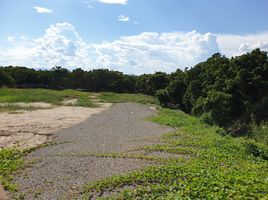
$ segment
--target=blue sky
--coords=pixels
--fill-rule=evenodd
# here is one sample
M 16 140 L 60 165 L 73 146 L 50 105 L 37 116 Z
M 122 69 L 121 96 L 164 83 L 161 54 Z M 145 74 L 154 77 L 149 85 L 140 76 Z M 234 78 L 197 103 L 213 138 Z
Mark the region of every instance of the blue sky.
M 258 47 L 264 50 L 268 51 L 268 0 L 250 0 L 22 0 L 0 0 L 0 65 L 23 65 L 36 68 L 43 67 L 48 68 L 58 65 L 71 69 L 78 67 L 89 69 L 103 67 L 134 74 L 149 73 L 159 70 L 169 72 L 174 71 L 178 68 L 190 67 L 199 62 L 204 60 L 214 53 L 220 52 L 230 57 L 242 54 Z

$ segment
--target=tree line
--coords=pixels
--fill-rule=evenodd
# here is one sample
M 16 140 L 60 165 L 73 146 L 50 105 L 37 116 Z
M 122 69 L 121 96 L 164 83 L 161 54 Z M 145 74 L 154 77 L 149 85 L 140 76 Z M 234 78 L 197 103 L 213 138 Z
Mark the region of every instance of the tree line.
M 133 93 L 141 93 L 156 96 L 163 107 L 168 107 L 176 109 L 180 109 L 186 112 L 200 117 L 201 119 L 210 124 L 215 124 L 230 130 L 235 135 L 245 135 L 248 124 L 254 117 L 255 122 L 268 121 L 268 63 L 267 52 L 256 49 L 251 52 L 240 56 L 228 58 L 218 53 L 214 54 L 204 62 L 202 62 L 189 69 L 187 68 L 183 71 L 179 69 L 172 73 L 156 72 L 153 74 L 144 74 L 139 76 L 133 75 L 127 75 L 117 71 L 113 71 L 106 69 L 97 69 L 89 71 L 85 71 L 80 68 L 70 71 L 64 68 L 57 66 L 49 70 L 38 70 L 15 66 L 0 67 L 0 86 L 60 89 L 77 89 L 96 92 L 105 91 Z

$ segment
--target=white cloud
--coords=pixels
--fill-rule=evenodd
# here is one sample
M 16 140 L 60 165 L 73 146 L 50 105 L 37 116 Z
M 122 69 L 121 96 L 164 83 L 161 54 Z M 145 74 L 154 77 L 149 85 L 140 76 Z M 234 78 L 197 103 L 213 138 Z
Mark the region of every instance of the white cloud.
M 268 51 L 268 32 L 263 32 L 261 33 L 244 35 L 220 34 L 217 35 L 217 41 L 219 45 L 221 52 L 227 56 L 236 56 L 250 51 L 257 48 L 260 48 L 265 51 Z
M 90 1 L 84 1 L 84 4 L 86 4 L 88 8 L 92 9 L 94 7 L 92 6 Z
M 81 39 L 79 35 L 71 24 L 65 22 L 63 23 L 59 23 L 52 25 L 47 29 L 42 37 L 35 39 L 29 39 L 23 40 L 15 46 L 15 45 L 7 49 L 0 49 L 0 56 L 5 56 L 5 58 L 0 61 L 1 65 L 5 65 L 9 64 L 14 65 L 23 65 L 33 67 L 47 67 L 49 68 L 58 65 L 64 66 L 70 69 L 74 68 L 78 66 L 89 66 L 91 62 L 91 56 L 88 49 L 90 47 Z
M 52 10 L 47 8 L 36 6 L 34 7 L 33 7 L 36 11 L 38 13 L 51 13 L 54 11 Z
M 128 0 L 97 0 L 102 3 L 113 4 L 124 4 L 122 5 L 127 4 Z
M 123 15 L 119 15 L 118 17 L 118 21 L 126 22 L 130 20 L 131 19 L 127 16 Z
M 203 61 L 216 52 L 220 52 L 229 56 L 237 55 L 260 46 L 263 50 L 268 50 L 268 33 L 263 33 L 249 36 L 229 35 L 220 35 L 209 33 L 201 34 L 196 31 L 186 32 L 169 32 L 165 33 L 145 32 L 138 35 L 123 37 L 111 42 L 93 43 L 86 43 L 81 37 L 73 25 L 69 23 L 64 22 L 53 25 L 46 29 L 44 35 L 38 38 L 17 38 L 15 42 L 10 43 L 9 47 L 0 47 L 0 65 L 19 65 L 40 68 L 49 68 L 57 65 L 71 69 L 80 67 L 86 70 L 102 67 L 120 71 L 131 74 L 152 73 L 156 71 L 163 71 L 170 72 L 174 71 L 178 68 L 190 67 L 201 61 Z
M 101 44 L 97 44 L 94 46 L 98 55 L 97 58 L 97 63 L 115 68 L 121 71 L 138 74 L 145 73 L 143 72 L 149 73 L 160 70 L 170 72 L 179 67 L 183 67 L 191 65 L 203 60 L 213 53 L 218 51 L 218 47 L 216 41 L 216 36 L 210 33 L 202 35 L 194 31 L 188 33 L 178 32 L 164 33 L 160 34 L 153 32 L 147 32 L 134 36 L 123 37 L 119 40 L 112 42 L 106 42 Z
M 17 39 L 13 36 L 8 36 L 7 40 L 9 41 L 7 42 L 13 42 Z

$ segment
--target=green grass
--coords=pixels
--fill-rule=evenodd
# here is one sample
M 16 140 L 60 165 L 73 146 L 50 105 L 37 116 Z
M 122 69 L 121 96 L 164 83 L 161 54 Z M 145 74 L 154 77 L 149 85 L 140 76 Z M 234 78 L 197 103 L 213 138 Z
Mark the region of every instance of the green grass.
M 158 104 L 158 101 L 154 97 L 146 95 L 138 94 L 119 93 L 117 93 L 107 92 L 103 92 L 98 96 L 102 102 L 116 103 L 131 102 L 145 104 Z
M 92 107 L 97 106 L 90 99 L 91 93 L 72 90 L 62 90 L 62 91 L 43 89 L 22 89 L 4 88 L 0 88 L 0 103 L 9 103 L 9 105 L 12 103 L 21 102 L 25 103 L 40 102 L 50 103 L 56 105 L 62 105 L 64 100 L 69 99 L 77 99 L 78 101 L 73 105 L 75 106 L 79 106 Z M 16 110 L 15 106 L 7 106 L 5 109 L 3 105 L 0 109 L 1 110 L 6 110 L 4 109 L 12 110 Z
M 167 109 L 160 109 L 159 114 L 151 119 L 153 122 L 178 128 L 177 131 L 163 135 L 162 139 L 166 144 L 143 148 L 152 151 L 172 151 L 172 153 L 190 153 L 194 155 L 190 159 L 183 162 L 168 162 L 163 165 L 150 167 L 146 169 L 123 175 L 115 176 L 111 177 L 86 185 L 84 191 L 85 198 L 97 196 L 101 199 L 268 199 L 268 162 L 261 157 L 254 157 L 248 150 L 248 144 L 253 144 L 261 148 L 267 148 L 260 144 L 244 138 L 235 138 L 220 135 L 221 129 L 217 127 L 213 127 L 206 124 L 197 118 L 188 115 L 180 111 L 174 111 Z M 110 194 L 110 197 L 101 196 L 101 194 Z

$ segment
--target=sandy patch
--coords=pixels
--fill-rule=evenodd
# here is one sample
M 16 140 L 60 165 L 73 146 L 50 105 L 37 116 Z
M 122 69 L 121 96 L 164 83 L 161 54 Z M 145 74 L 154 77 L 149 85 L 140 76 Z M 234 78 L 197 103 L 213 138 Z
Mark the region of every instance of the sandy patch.
M 19 114 L 12 114 L 4 112 L 0 114 L 0 148 L 3 147 L 17 146 L 21 148 L 24 148 L 37 146 L 50 140 L 53 133 L 81 122 L 85 120 L 94 114 L 99 113 L 103 111 L 112 104 L 103 104 L 98 108 L 73 107 L 67 106 L 63 106 L 55 107 L 50 109 L 46 109 L 31 111 L 25 111 Z M 40 107 L 40 105 L 37 106 Z

